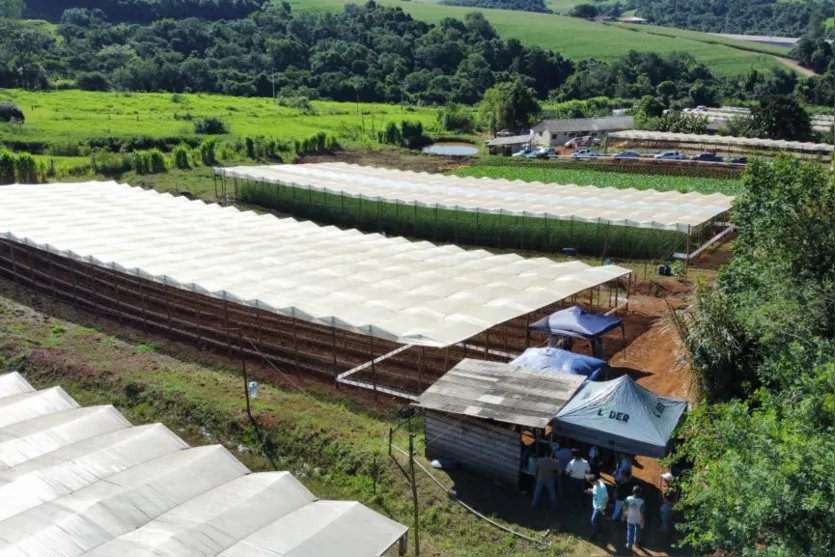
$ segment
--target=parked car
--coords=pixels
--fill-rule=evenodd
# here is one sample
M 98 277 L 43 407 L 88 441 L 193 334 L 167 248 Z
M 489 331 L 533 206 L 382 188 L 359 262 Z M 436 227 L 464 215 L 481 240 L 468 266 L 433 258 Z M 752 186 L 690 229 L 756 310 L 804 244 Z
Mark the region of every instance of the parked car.
M 747 156 L 741 156 L 730 160 L 729 162 L 733 164 L 736 164 L 747 165 Z
M 691 156 L 691 160 L 697 161 L 708 162 L 724 162 L 723 157 L 719 156 L 714 153 L 708 152 L 704 152 L 699 154 L 692 157 Z
M 510 130 L 505 129 L 498 131 L 496 134 L 497 137 L 508 137 L 513 136 L 513 132 L 510 131 Z
M 534 158 L 541 159 L 557 158 L 561 155 L 553 148 L 543 147 L 536 150 L 534 154 Z
M 535 152 L 535 150 L 531 148 L 526 148 L 528 149 L 523 149 L 511 155 L 513 157 L 526 157 L 531 154 Z
M 669 151 L 663 152 L 658 154 L 654 156 L 655 159 L 664 160 L 685 160 L 687 156 L 678 151 Z
M 566 142 L 564 146 L 568 148 L 586 147 L 593 146 L 598 146 L 601 144 L 601 140 L 598 138 L 594 138 L 590 136 L 582 136 L 573 138 Z
M 600 157 L 600 153 L 594 151 L 585 150 L 581 151 L 578 151 L 572 154 L 569 158 L 576 160 L 587 160 L 594 159 Z
M 617 153 L 612 155 L 612 159 L 636 159 L 641 157 L 642 155 L 635 151 L 625 151 Z

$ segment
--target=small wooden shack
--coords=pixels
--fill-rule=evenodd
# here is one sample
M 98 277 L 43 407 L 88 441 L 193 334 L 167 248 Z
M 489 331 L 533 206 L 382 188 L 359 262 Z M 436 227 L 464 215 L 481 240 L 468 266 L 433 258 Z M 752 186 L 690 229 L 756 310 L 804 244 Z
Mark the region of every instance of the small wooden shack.
M 515 366 L 505 363 L 464 359 L 422 394 L 416 406 L 425 410 L 426 457 L 430 459 L 450 459 L 460 462 L 465 469 L 481 474 L 513 488 L 519 488 L 523 476 L 530 474 L 527 463 L 527 453 L 536 453 L 536 443 L 549 443 L 544 432 L 558 412 L 583 385 L 585 378 L 581 376 Z M 533 451 L 522 442 L 522 435 L 526 435 L 533 444 Z

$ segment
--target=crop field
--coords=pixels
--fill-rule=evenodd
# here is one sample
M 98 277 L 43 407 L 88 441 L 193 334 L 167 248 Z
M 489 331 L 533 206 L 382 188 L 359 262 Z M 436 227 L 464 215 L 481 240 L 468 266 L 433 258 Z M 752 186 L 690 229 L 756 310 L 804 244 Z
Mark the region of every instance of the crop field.
M 580 256 L 597 258 L 614 257 L 624 261 L 665 259 L 677 251 L 683 251 L 687 244 L 687 234 L 671 231 L 616 226 L 573 219 L 562 220 L 443 209 L 387 202 L 376 199 L 362 199 L 276 184 L 236 179 L 229 187 L 236 199 L 300 218 L 308 218 L 320 224 L 333 224 L 341 227 L 427 240 L 433 242 L 505 250 L 557 253 L 566 248 L 574 248 Z M 710 223 L 692 232 L 691 245 L 696 246 L 716 234 Z
M 0 124 L 0 142 L 45 146 L 83 142 L 91 138 L 145 136 L 156 138 L 194 136 L 194 120 L 207 117 L 217 117 L 227 124 L 230 136 L 266 136 L 278 139 L 301 139 L 323 131 L 335 135 L 343 141 L 360 143 L 364 135 L 373 134 L 389 121 L 420 120 L 426 126 L 435 122 L 436 110 L 428 108 L 405 108 L 394 105 L 323 102 L 314 101 L 310 112 L 279 106 L 268 98 L 249 98 L 194 94 L 177 95 L 156 93 L 103 93 L 79 91 L 33 92 L 17 90 L 0 90 L 0 101 L 11 100 L 21 107 L 26 117 L 25 125 Z
M 515 11 L 497 10 L 480 10 L 504 39 L 515 38 L 528 45 L 536 45 L 559 52 L 565 57 L 575 60 L 593 58 L 610 61 L 618 58 L 630 50 L 649 51 L 665 54 L 675 51 L 684 51 L 690 53 L 717 73 L 725 75 L 745 74 L 752 68 L 761 69 L 784 66 L 769 55 L 750 52 L 750 47 L 744 50 L 730 46 L 730 39 L 721 45 L 717 37 L 697 32 L 691 32 L 673 37 L 647 33 L 615 25 L 603 25 L 572 17 Z M 445 6 L 429 1 L 408 3 L 397 0 L 377 0 L 380 4 L 400 7 L 417 19 L 435 24 L 446 17 L 463 18 L 473 8 Z M 340 10 L 348 3 L 358 3 L 354 0 L 288 0 L 294 10 Z
M 541 168 L 507 165 L 498 166 L 484 165 L 476 165 L 455 170 L 450 173 L 458 176 L 479 178 L 483 177 L 516 180 L 599 186 L 604 187 L 615 187 L 621 189 L 633 188 L 641 190 L 652 189 L 663 191 L 697 192 L 705 194 L 720 193 L 728 195 L 738 195 L 742 190 L 742 183 L 738 180 L 677 176 L 668 176 L 603 172 L 586 169 Z
M 691 40 L 729 46 L 738 49 L 780 56 L 786 56 L 791 52 L 790 48 L 779 46 L 712 35 L 697 31 L 668 27 L 649 25 L 638 25 L 613 23 L 607 25 L 616 26 L 636 32 L 678 39 Z

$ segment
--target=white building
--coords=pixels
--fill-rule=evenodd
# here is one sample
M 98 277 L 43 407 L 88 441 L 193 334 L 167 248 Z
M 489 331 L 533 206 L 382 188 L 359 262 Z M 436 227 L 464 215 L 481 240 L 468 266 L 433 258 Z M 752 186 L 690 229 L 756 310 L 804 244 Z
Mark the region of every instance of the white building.
M 532 128 L 534 143 L 543 146 L 561 146 L 572 138 L 588 136 L 601 139 L 612 132 L 630 130 L 634 129 L 634 120 L 632 116 L 611 116 L 608 117 L 555 120 L 543 120 Z

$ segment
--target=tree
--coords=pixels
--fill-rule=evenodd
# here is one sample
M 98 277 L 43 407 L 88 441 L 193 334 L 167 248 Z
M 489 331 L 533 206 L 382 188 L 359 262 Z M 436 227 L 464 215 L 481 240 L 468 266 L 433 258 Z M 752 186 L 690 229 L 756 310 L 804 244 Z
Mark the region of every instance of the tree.
M 656 90 L 658 95 L 662 97 L 667 105 L 670 100 L 676 96 L 678 92 L 678 88 L 677 84 L 673 81 L 668 80 L 662 82 L 657 85 Z
M 101 72 L 92 72 L 88 73 L 84 73 L 78 76 L 76 80 L 76 84 L 81 90 L 96 91 L 108 91 L 110 88 L 110 83 L 106 75 Z
M 25 122 L 25 116 L 18 106 L 11 102 L 0 102 L 0 121 L 5 122 L 16 121 Z
M 769 95 L 761 99 L 759 105 L 751 111 L 751 128 L 754 135 L 761 138 L 791 140 L 800 140 L 807 139 L 811 134 L 812 129 L 809 115 L 795 97 L 786 95 Z
M 568 13 L 569 16 L 574 17 L 582 18 L 591 19 L 595 18 L 598 14 L 598 10 L 594 5 L 588 4 L 578 4 L 571 9 Z
M 483 125 L 494 135 L 499 130 L 506 128 L 518 131 L 533 124 L 541 111 L 541 107 L 536 98 L 534 90 L 526 86 L 519 78 L 512 81 L 500 83 L 485 92 L 484 99 L 478 106 L 478 114 Z
M 23 0 L 0 0 L 0 18 L 21 19 L 23 12 Z

